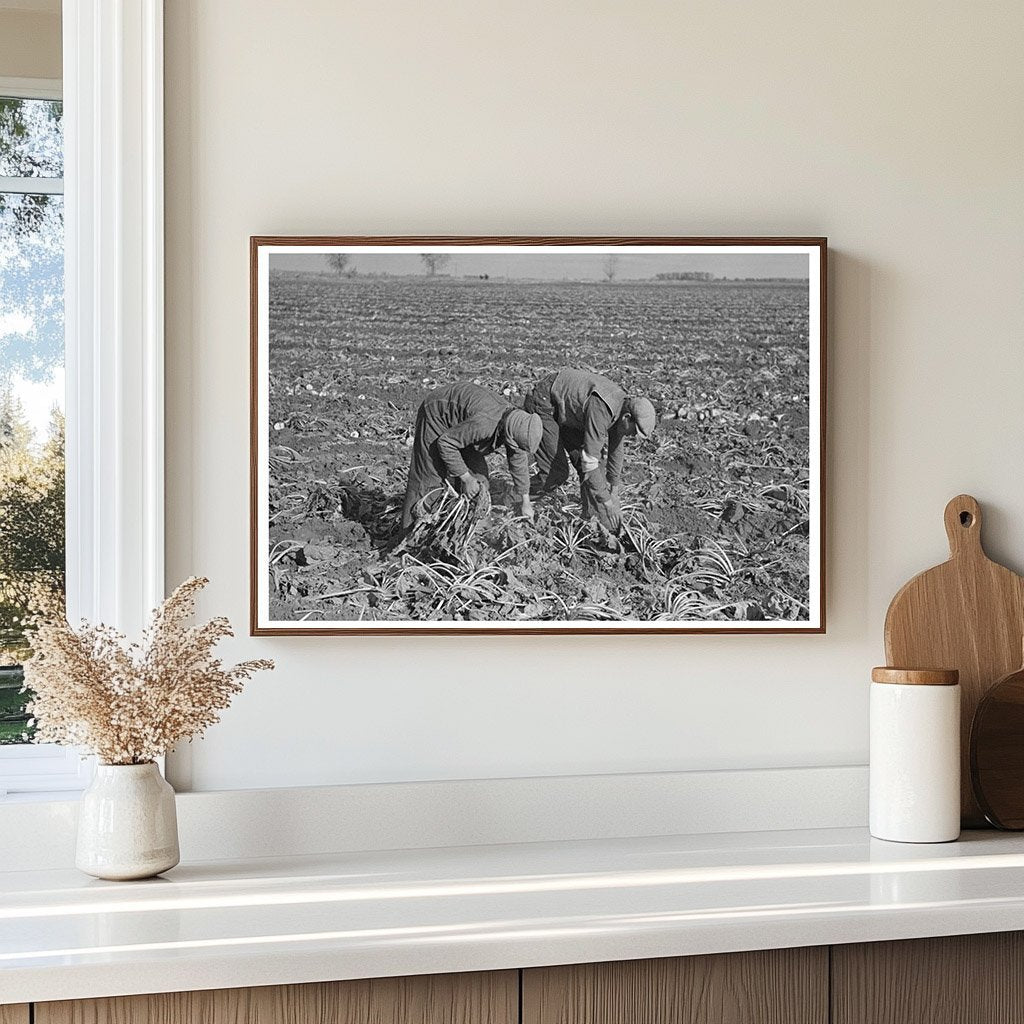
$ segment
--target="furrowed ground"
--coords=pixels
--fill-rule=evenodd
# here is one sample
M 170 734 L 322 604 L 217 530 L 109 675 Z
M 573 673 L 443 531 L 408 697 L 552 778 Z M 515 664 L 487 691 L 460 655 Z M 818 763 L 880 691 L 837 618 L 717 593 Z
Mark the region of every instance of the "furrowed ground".
M 275 620 L 802 620 L 808 617 L 809 442 L 807 282 L 535 282 L 415 277 L 359 277 L 279 271 L 272 273 L 270 293 L 270 617 Z M 505 395 L 517 406 L 539 378 L 564 366 L 591 368 L 654 402 L 662 419 L 652 440 L 627 439 L 623 535 L 616 544 L 594 524 L 581 523 L 575 482 L 536 504 L 536 524 L 514 517 L 503 457 L 491 457 L 493 505 L 458 556 L 394 550 L 416 411 L 425 391 L 457 381 L 472 380 Z

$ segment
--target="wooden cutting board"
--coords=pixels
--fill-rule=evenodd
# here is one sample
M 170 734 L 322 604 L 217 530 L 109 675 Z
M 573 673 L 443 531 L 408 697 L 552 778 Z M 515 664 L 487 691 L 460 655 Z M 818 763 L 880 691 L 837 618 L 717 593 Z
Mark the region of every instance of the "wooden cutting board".
M 984 827 L 986 822 L 972 792 L 970 768 L 970 732 L 975 710 L 990 686 L 1020 666 L 1021 641 L 1024 634 L 1024 578 L 986 557 L 982 544 L 982 513 L 978 502 L 969 495 L 958 495 L 946 505 L 944 519 L 951 559 L 912 578 L 893 598 L 884 621 L 887 665 L 899 668 L 943 667 L 959 669 L 962 694 L 961 729 L 961 814 L 964 827 Z

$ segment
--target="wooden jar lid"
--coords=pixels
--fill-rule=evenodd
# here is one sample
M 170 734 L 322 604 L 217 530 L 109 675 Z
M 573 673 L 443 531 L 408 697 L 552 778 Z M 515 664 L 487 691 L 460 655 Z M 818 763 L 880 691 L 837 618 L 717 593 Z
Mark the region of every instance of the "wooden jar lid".
M 889 667 L 874 667 L 872 671 L 872 681 L 876 683 L 911 685 L 957 685 L 959 680 L 959 670 L 951 669 L 923 668 L 917 669 L 904 669 Z

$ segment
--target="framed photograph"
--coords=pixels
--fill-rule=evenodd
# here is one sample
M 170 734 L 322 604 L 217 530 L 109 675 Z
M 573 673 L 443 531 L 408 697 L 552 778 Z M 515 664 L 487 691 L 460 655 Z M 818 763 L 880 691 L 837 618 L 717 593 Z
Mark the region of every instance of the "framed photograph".
M 374 237 L 253 237 L 251 241 L 251 627 L 253 635 L 443 633 L 819 633 L 825 632 L 824 496 L 826 359 L 826 240 L 822 238 Z

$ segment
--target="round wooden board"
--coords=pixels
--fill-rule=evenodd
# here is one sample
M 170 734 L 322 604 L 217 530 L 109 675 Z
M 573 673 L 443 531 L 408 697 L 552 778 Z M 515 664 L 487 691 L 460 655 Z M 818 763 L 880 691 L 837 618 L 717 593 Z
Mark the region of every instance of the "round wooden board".
M 991 685 L 1018 668 L 1024 631 L 1024 578 L 987 558 L 982 545 L 982 513 L 978 502 L 969 495 L 958 495 L 946 505 L 944 519 L 951 559 L 914 577 L 893 597 L 885 621 L 886 662 L 893 666 L 943 665 L 958 669 L 962 694 L 962 760 L 961 809 L 964 827 L 984 826 L 987 820 L 973 794 L 969 759 L 971 726 L 977 706 Z
M 995 683 L 979 703 L 971 730 L 970 745 L 970 776 L 974 794 L 981 809 L 990 823 L 1000 828 L 1015 830 L 1024 829 L 1024 667 Z

